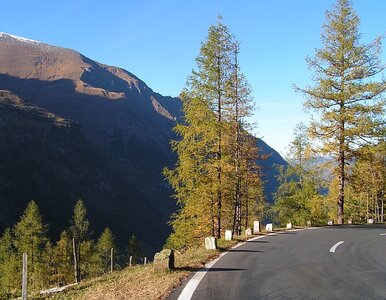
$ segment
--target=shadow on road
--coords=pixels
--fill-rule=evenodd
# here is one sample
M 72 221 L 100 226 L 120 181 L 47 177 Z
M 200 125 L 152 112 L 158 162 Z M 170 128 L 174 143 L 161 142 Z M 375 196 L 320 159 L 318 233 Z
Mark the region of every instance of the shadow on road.
M 245 249 L 247 250 L 239 249 L 231 249 L 227 251 L 230 252 L 239 252 L 243 253 L 241 252 L 250 253 L 260 253 L 265 251 L 253 250 L 249 250 Z
M 247 269 L 235 268 L 198 268 L 188 267 L 184 267 L 182 268 L 176 268 L 173 270 L 181 271 L 200 272 L 205 272 L 203 271 L 210 272 L 227 272 L 240 271 L 244 271 Z
M 358 225 L 341 225 L 327 226 L 323 228 L 332 229 L 343 229 L 347 228 L 358 229 L 360 230 L 363 229 L 369 230 L 367 229 L 386 229 L 386 224 L 362 224 Z
M 267 241 L 253 240 L 249 241 L 246 241 L 246 243 L 264 243 L 265 244 L 270 242 Z

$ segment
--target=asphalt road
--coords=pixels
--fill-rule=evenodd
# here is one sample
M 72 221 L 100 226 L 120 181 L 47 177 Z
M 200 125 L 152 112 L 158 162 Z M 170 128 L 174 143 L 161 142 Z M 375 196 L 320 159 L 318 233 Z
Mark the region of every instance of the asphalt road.
M 370 226 L 340 226 L 279 233 L 250 241 L 230 251 L 221 258 L 210 268 L 198 272 L 194 278 L 203 277 L 194 289 L 194 280 L 179 289 L 184 293 L 173 294 L 171 298 L 202 300 L 209 299 L 345 299 L 386 299 L 386 226 L 374 225 Z M 194 291 L 191 298 L 188 294 Z

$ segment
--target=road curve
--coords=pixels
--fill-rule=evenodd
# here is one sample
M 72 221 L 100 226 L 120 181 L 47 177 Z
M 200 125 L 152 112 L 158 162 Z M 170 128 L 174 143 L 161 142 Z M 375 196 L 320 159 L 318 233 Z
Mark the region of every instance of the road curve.
M 235 249 L 231 250 L 214 264 L 210 269 L 204 270 L 205 274 L 194 291 L 192 297 L 180 297 L 179 300 L 233 299 L 386 299 L 386 234 L 386 226 L 380 225 L 370 226 L 340 226 L 320 228 L 312 230 L 291 231 L 279 233 L 247 242 Z M 171 299 L 177 299 L 178 295 L 172 295 Z M 334 252 L 329 251 L 335 246 Z

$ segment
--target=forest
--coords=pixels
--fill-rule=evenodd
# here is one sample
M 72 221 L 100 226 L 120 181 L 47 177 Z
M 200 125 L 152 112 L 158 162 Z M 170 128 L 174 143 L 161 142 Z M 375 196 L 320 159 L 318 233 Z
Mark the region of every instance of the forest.
M 78 200 L 74 207 L 73 217 L 69 222 L 69 227 L 60 234 L 60 239 L 53 244 L 48 237 L 49 225 L 44 223 L 43 218 L 35 201 L 29 203 L 19 221 L 12 229 L 6 229 L 0 240 L 0 299 L 9 299 L 21 295 L 22 261 L 23 253 L 27 253 L 28 275 L 28 280 L 27 284 L 29 291 L 38 291 L 46 289 L 51 286 L 62 286 L 108 273 L 133 264 L 143 263 L 143 258 L 137 238 L 133 235 L 128 238 L 127 247 L 121 251 L 117 248 L 114 235 L 109 228 L 105 229 L 97 239 L 93 239 L 94 235 L 87 217 L 87 210 L 82 200 Z

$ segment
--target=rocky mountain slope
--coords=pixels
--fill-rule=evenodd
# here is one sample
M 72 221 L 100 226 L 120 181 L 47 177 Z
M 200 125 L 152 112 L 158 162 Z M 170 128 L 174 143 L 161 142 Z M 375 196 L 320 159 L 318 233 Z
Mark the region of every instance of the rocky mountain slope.
M 169 142 L 174 136 L 172 130 L 176 119 L 181 116 L 181 104 L 178 98 L 165 97 L 153 91 L 142 81 L 134 75 L 120 68 L 105 65 L 94 61 L 73 50 L 58 47 L 6 34 L 0 32 L 0 116 L 0 206 L 0 232 L 17 221 L 27 202 L 32 199 L 37 201 L 47 222 L 51 224 L 50 231 L 54 237 L 67 226 L 72 213 L 72 208 L 77 199 L 82 198 L 88 207 L 89 217 L 96 234 L 108 225 L 122 242 L 135 233 L 148 253 L 160 247 L 171 229 L 166 225 L 170 215 L 177 208 L 170 198 L 171 190 L 160 175 L 162 168 L 173 164 L 175 157 L 170 148 Z M 285 163 L 279 155 L 264 142 L 260 141 L 264 153 L 274 153 L 264 164 L 268 194 L 276 187 L 272 163 Z

